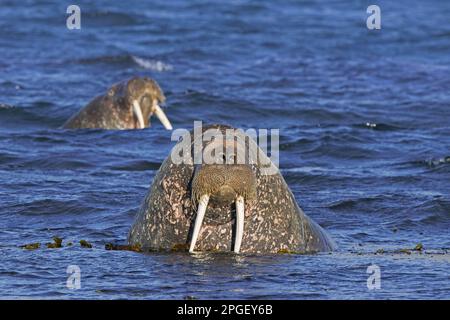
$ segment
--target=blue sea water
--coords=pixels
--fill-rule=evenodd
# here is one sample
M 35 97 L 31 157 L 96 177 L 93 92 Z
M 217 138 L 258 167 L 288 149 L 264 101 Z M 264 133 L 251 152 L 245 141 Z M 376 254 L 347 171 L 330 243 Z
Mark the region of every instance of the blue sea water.
M 66 29 L 67 3 L 59 1 L 0 1 L 0 298 L 75 299 L 223 299 L 450 299 L 450 1 L 380 1 L 382 30 L 368 30 L 366 24 L 368 1 L 180 1 L 76 1 L 81 9 L 81 30 Z M 174 145 L 169 134 L 155 119 L 151 129 L 131 131 L 70 131 L 59 129 L 66 119 L 110 85 L 136 75 L 150 76 L 157 80 L 167 95 L 167 113 L 175 128 L 192 128 L 194 120 L 229 124 L 239 128 L 280 129 L 280 169 L 302 209 L 329 232 L 340 247 L 335 253 L 310 255 L 240 256 L 224 254 L 144 254 L 103 249 L 106 242 L 124 243 L 129 228 L 159 166 Z M 68 265 L 81 267 L 81 289 L 67 289 Z M 368 267 L 374 264 L 381 270 L 381 289 L 367 289 Z M 56 235 L 75 245 L 58 249 L 47 249 L 44 244 Z M 41 249 L 25 250 L 18 246 L 41 241 Z M 81 238 L 93 243 L 92 250 L 78 246 Z M 420 243 L 423 251 L 404 251 Z

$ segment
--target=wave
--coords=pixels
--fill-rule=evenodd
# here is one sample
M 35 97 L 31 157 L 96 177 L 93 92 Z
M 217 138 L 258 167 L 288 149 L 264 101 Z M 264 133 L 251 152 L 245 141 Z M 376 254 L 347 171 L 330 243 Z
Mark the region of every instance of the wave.
M 392 124 L 381 123 L 365 122 L 367 123 L 359 124 L 355 124 L 354 127 L 357 128 L 365 128 L 373 130 L 382 131 L 393 131 L 404 130 L 407 128 Z
M 29 105 L 17 106 L 4 103 L 0 104 L 0 126 L 1 130 L 8 129 L 24 131 L 37 127 L 57 126 L 62 124 L 65 118 L 65 117 L 59 115 L 57 111 L 63 111 L 62 107 L 58 109 L 54 103 L 50 101 L 37 101 Z M 48 115 L 53 115 L 56 114 L 56 117 L 51 117 Z
M 442 196 L 435 195 L 432 199 L 422 201 L 410 205 L 406 208 L 401 205 L 403 203 L 413 203 L 417 195 L 412 194 L 406 195 L 387 194 L 385 195 L 365 196 L 348 199 L 337 200 L 327 205 L 326 208 L 334 212 L 343 214 L 356 215 L 361 218 L 364 212 L 376 212 L 377 217 L 382 219 L 384 227 L 389 226 L 398 229 L 408 230 L 430 226 L 442 228 L 448 228 L 450 223 L 450 201 Z
M 119 171 L 141 171 L 154 170 L 158 170 L 162 163 L 158 162 L 154 162 L 143 160 L 133 160 L 131 161 L 125 161 L 118 163 L 116 163 L 109 167 L 110 170 Z
M 421 163 L 423 163 L 427 165 L 429 167 L 433 167 L 440 166 L 446 164 L 450 164 L 450 156 L 445 156 L 447 157 L 444 157 L 436 159 L 432 159 L 421 161 Z
M 74 62 L 81 64 L 87 65 L 96 64 L 119 65 L 130 66 L 136 66 L 144 69 L 149 70 L 160 72 L 170 71 L 173 70 L 173 66 L 162 61 L 155 59 L 151 59 L 140 57 L 135 55 L 127 54 L 120 55 L 107 55 L 95 57 L 91 57 L 79 59 Z
M 420 169 L 422 173 L 431 172 L 438 172 L 443 169 L 444 173 L 449 168 L 450 162 L 450 156 L 443 156 L 443 157 L 424 159 L 413 160 L 396 163 L 396 167 L 400 169 L 412 169 L 410 168 Z
M 169 64 L 165 64 L 164 62 L 156 60 L 150 60 L 142 58 L 135 56 L 132 55 L 131 57 L 136 64 L 145 69 L 161 72 L 173 70 L 173 66 Z
M 119 11 L 103 10 L 101 11 L 87 11 L 82 13 L 83 24 L 84 24 L 90 27 L 100 27 L 123 26 L 130 26 L 137 25 L 142 17 L 138 15 Z
M 86 205 L 84 205 L 78 201 L 74 200 L 65 201 L 53 199 L 43 199 L 39 200 L 35 200 L 25 204 L 20 204 L 9 207 L 18 213 L 18 214 L 26 216 L 31 216 L 36 215 L 38 216 L 43 215 L 43 216 L 56 214 L 59 215 L 85 214 L 89 212 L 96 212 L 100 210 L 100 209 Z
M 14 108 L 14 106 L 6 104 L 0 103 L 0 109 L 10 109 Z

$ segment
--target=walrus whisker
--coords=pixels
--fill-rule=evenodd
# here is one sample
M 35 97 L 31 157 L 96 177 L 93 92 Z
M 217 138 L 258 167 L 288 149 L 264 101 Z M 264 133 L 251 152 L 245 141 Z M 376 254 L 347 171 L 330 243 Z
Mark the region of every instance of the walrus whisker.
M 161 122 L 165 128 L 165 129 L 170 130 L 174 129 L 173 128 L 171 124 L 166 115 L 160 106 L 156 103 L 154 103 L 154 109 L 155 114 L 157 117 Z
M 199 201 L 198 208 L 193 231 L 189 252 L 193 254 L 195 247 L 200 231 L 201 227 L 206 211 L 209 200 L 209 196 L 208 194 L 204 194 L 200 199 Z
M 244 226 L 245 206 L 244 199 L 242 196 L 238 196 L 235 203 L 236 205 L 236 234 L 235 238 L 234 251 L 235 253 L 239 253 L 243 237 Z
M 141 108 L 138 101 L 134 100 L 133 103 L 133 111 L 138 120 L 140 128 L 140 129 L 144 129 L 145 128 L 145 124 L 144 119 Z

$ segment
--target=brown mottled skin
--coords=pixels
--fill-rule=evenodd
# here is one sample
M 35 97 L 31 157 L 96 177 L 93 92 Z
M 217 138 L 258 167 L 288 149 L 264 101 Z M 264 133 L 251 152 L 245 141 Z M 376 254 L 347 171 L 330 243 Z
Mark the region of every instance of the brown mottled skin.
M 244 233 L 240 252 L 246 254 L 299 253 L 311 253 L 321 251 L 331 251 L 335 246 L 334 242 L 321 227 L 304 214 L 297 204 L 293 195 L 279 171 L 272 175 L 263 174 L 258 164 L 244 164 L 208 165 L 174 164 L 170 156 L 162 164 L 138 213 L 128 237 L 129 245 L 137 245 L 148 250 L 170 250 L 187 248 L 190 242 L 196 213 L 196 202 L 205 189 L 214 193 L 211 197 L 196 245 L 196 251 L 229 252 L 233 250 L 235 223 L 235 207 L 232 201 L 235 193 L 245 194 L 245 214 Z M 219 185 L 230 185 L 222 190 L 231 190 L 223 196 L 214 190 Z M 222 131 L 231 127 L 214 125 Z M 214 196 L 223 201 L 214 201 Z M 228 165 L 229 169 L 219 168 Z M 212 127 L 204 128 L 203 132 Z M 242 177 L 242 183 L 237 177 Z M 202 171 L 205 178 L 201 178 Z M 216 171 L 213 166 L 218 166 Z
M 161 103 L 165 102 L 165 97 L 159 85 L 154 80 L 147 78 L 135 77 L 125 81 L 114 85 L 103 95 L 96 97 L 87 105 L 69 119 L 63 126 L 63 128 L 72 129 L 92 128 L 115 129 L 139 129 L 139 123 L 132 110 L 132 101 L 135 99 L 139 101 L 142 108 L 145 123 L 145 127 L 150 126 L 149 119 L 152 113 L 152 99 L 155 99 Z

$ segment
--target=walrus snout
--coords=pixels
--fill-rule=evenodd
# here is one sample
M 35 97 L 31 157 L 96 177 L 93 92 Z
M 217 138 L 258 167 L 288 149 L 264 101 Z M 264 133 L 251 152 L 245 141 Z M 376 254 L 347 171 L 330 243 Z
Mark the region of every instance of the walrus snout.
M 234 248 L 234 253 L 239 253 L 244 231 L 245 207 L 245 201 L 253 200 L 256 196 L 256 178 L 254 173 L 249 165 L 233 164 L 213 164 L 209 165 L 204 165 L 196 168 L 192 182 L 192 187 L 191 194 L 193 203 L 198 204 L 198 208 L 194 226 L 190 248 L 190 252 L 194 251 L 196 242 L 205 216 L 208 203 L 226 207 L 235 203 L 236 209 L 236 234 Z
M 132 107 L 135 116 L 141 129 L 148 127 L 150 122 L 149 119 L 154 113 L 167 130 L 172 130 L 172 126 L 166 115 L 159 104 L 165 102 L 165 97 L 162 90 L 154 80 L 147 78 L 133 78 L 128 81 L 126 89 L 128 94 L 126 94 L 128 102 Z
M 212 202 L 221 205 L 233 203 L 238 196 L 242 196 L 249 201 L 256 197 L 256 178 L 250 166 L 247 165 L 235 164 L 230 165 L 226 164 L 212 164 L 210 165 L 202 165 L 201 167 L 197 167 L 192 182 L 192 201 L 196 204 L 204 194 L 209 194 Z

